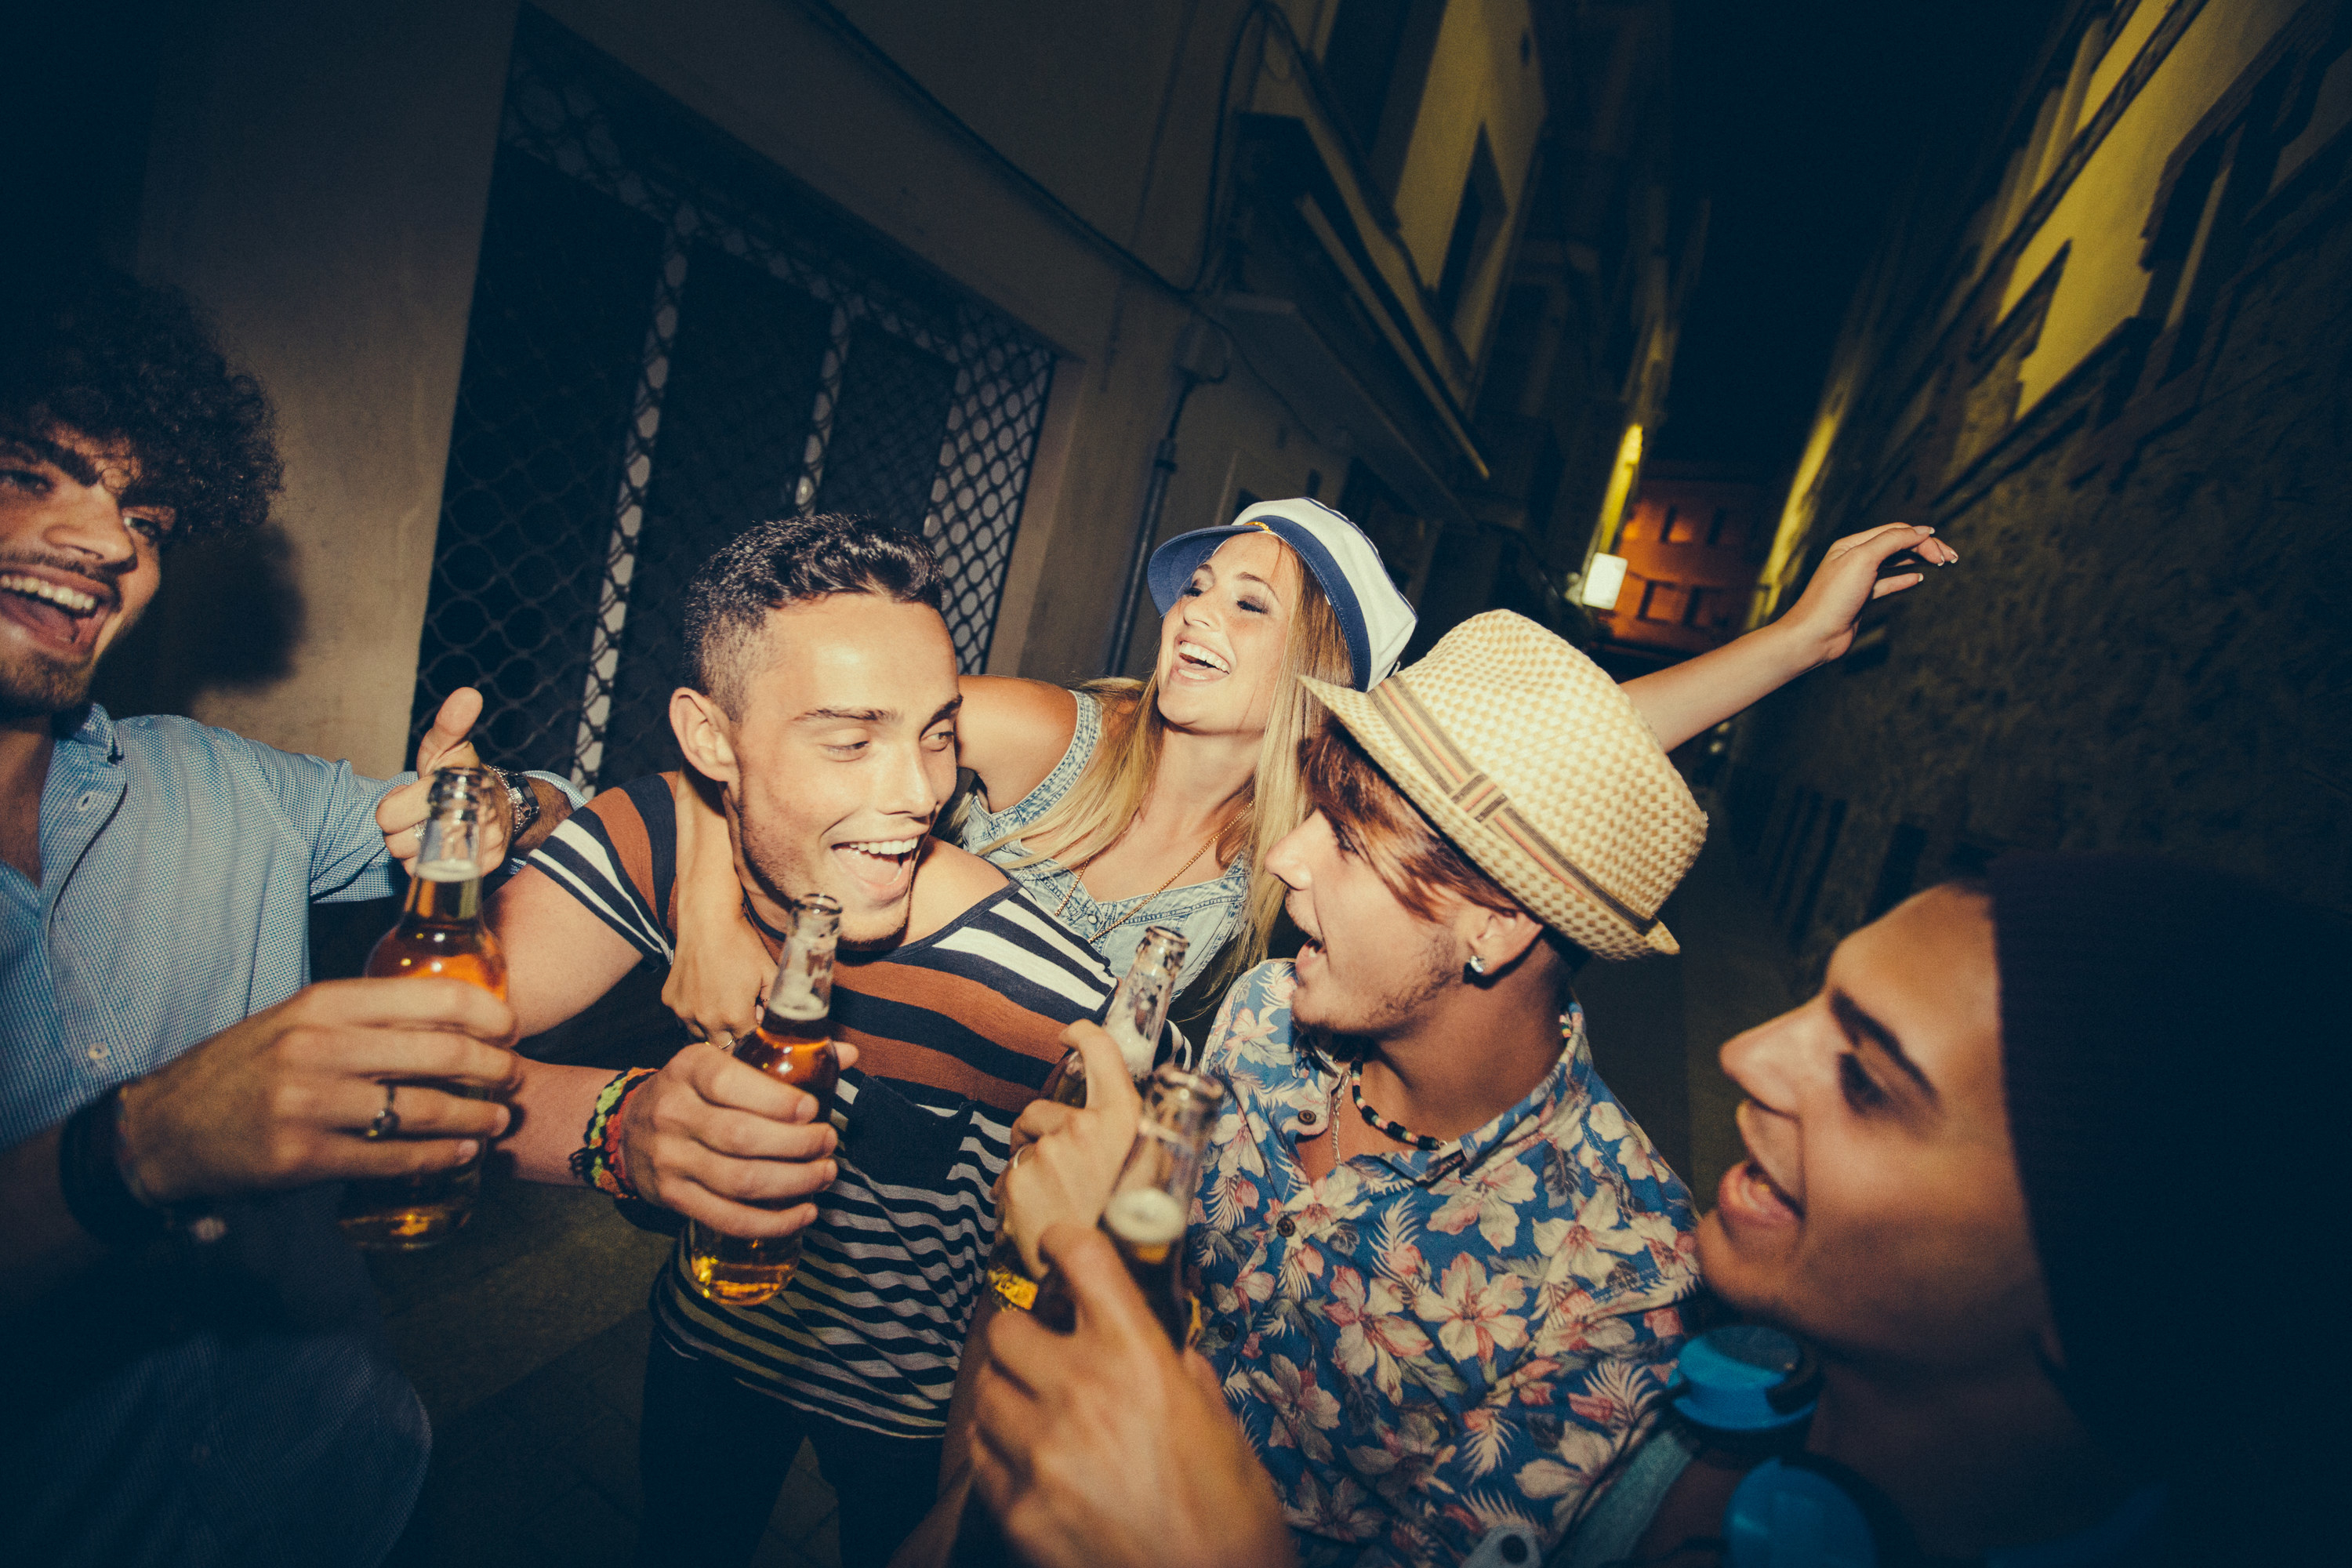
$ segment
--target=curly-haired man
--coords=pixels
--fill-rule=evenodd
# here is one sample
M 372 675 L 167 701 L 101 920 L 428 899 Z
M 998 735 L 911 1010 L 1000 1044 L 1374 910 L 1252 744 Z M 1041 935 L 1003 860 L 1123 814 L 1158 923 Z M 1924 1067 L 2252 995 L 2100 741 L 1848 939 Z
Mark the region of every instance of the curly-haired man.
M 0 302 L 0 1323 L 14 1352 L 0 1376 L 0 1561 L 43 1563 L 377 1562 L 399 1534 L 420 1483 L 428 1443 L 424 1414 L 384 1349 L 366 1275 L 333 1225 L 336 1180 L 434 1169 L 463 1160 L 507 1122 L 504 1108 L 404 1080 L 503 1086 L 512 1075 L 512 1015 L 501 1001 L 456 982 L 353 981 L 308 986 L 307 906 L 393 892 L 395 841 L 413 857 L 423 796 L 413 782 L 362 780 L 344 763 L 288 753 L 180 718 L 113 719 L 87 695 L 97 663 L 153 599 L 170 546 L 262 522 L 280 476 L 262 389 L 229 368 L 184 300 L 102 272 L 13 289 Z M 445 708 L 418 760 L 471 760 L 462 740 L 479 701 L 468 692 Z M 404 1140 L 363 1139 L 394 1079 Z

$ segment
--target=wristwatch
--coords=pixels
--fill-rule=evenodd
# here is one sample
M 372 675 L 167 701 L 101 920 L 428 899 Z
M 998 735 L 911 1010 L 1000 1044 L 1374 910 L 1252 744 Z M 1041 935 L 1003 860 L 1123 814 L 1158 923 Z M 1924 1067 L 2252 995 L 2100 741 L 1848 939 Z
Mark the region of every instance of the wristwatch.
M 535 791 L 530 787 L 527 777 L 520 781 L 500 769 L 491 769 L 506 790 L 512 814 L 509 845 L 518 841 L 537 821 L 541 814 L 541 806 Z

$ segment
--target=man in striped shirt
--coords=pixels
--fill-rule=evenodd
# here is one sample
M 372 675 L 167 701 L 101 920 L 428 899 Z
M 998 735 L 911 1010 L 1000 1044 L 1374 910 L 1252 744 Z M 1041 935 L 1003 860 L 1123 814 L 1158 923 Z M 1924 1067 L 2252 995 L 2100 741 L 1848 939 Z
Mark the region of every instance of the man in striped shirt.
M 957 1364 L 995 1226 L 992 1194 L 1013 1121 L 1061 1056 L 1064 1026 L 1101 1013 L 1110 984 L 1097 958 L 992 865 L 928 835 L 954 782 L 958 677 L 936 563 L 919 538 L 821 516 L 760 527 L 733 542 L 701 570 L 688 595 L 688 679 L 673 696 L 671 722 L 691 767 L 722 790 L 749 920 L 776 947 L 792 898 L 823 891 L 844 905 L 831 1018 L 844 1058 L 841 1131 L 814 1121 L 814 1100 L 700 1042 L 631 1089 L 614 1116 L 620 1180 L 642 1196 L 731 1235 L 773 1237 L 805 1229 L 803 1263 L 783 1293 L 759 1307 L 719 1307 L 696 1293 L 676 1258 L 656 1282 L 641 1445 L 645 1495 L 638 1560 L 715 1565 L 749 1560 L 803 1436 L 840 1498 L 843 1562 L 882 1563 L 930 1504 Z M 673 959 L 678 799 L 698 782 L 684 773 L 650 776 L 598 796 L 537 854 L 492 907 L 509 959 L 509 997 L 525 1034 L 545 1029 L 587 1006 L 643 958 Z M 597 1069 L 532 1064 L 516 1100 L 518 1128 L 506 1145 L 532 1179 L 566 1182 L 609 1075 Z

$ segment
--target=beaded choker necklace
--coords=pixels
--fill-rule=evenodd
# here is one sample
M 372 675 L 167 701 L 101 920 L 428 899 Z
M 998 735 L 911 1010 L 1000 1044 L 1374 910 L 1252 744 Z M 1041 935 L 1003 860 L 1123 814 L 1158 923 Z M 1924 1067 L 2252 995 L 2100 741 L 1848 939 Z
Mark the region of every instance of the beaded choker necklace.
M 1364 1099 L 1361 1089 L 1362 1064 L 1360 1060 L 1350 1065 L 1349 1084 L 1353 1104 L 1368 1126 L 1391 1138 L 1427 1152 L 1434 1152 L 1459 1143 L 1460 1139 L 1443 1141 L 1431 1136 L 1415 1132 L 1394 1121 L 1381 1117 Z

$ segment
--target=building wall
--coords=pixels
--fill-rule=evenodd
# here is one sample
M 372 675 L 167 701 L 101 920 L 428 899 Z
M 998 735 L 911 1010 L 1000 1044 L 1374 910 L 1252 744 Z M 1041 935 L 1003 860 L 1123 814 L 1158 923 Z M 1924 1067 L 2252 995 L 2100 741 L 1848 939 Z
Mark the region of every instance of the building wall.
M 188 289 L 215 317 L 233 360 L 260 376 L 278 406 L 288 485 L 269 537 L 249 549 L 174 556 L 152 627 L 115 658 L 110 699 L 172 709 L 293 749 L 346 757 L 375 774 L 400 769 L 472 287 L 513 15 L 511 5 L 439 0 L 391 8 L 316 7 L 273 0 L 236 0 L 208 8 L 159 94 L 139 247 L 141 272 Z
M 2340 717 L 2352 689 L 2351 578 L 2338 540 L 2352 491 L 2346 395 L 2352 377 L 2352 140 L 2339 100 L 2352 20 L 2333 0 L 2294 7 L 2143 1 L 2126 16 L 2076 5 L 2061 25 L 2000 144 L 1984 150 L 1976 183 L 1950 180 L 1966 203 L 1937 204 L 1932 177 L 1898 219 L 1856 300 L 1775 550 L 1791 587 L 1832 538 L 1898 517 L 1935 523 L 1961 562 L 1874 611 L 1848 658 L 1801 681 L 1742 721 L 1731 788 L 1732 830 L 1762 870 L 1790 933 L 1816 964 L 1837 937 L 1911 889 L 2011 847 L 2154 849 L 2228 866 L 2338 909 L 2352 903 L 2352 837 L 2342 830 L 2352 763 Z M 2120 67 L 2100 52 L 2109 25 L 2137 54 Z M 2071 117 L 2079 127 L 2063 147 L 2047 141 Z
M 242 551 L 176 560 L 160 610 L 108 672 L 108 696 L 121 707 L 177 709 L 282 745 L 343 757 L 375 773 L 400 767 L 515 5 L 436 1 L 361 15 L 272 0 L 216 0 L 193 11 L 198 41 L 164 73 L 139 226 L 142 271 L 186 287 L 216 315 L 234 358 L 261 376 L 280 407 L 289 483 L 273 536 Z M 1268 13 L 1232 0 L 1131 10 L 1037 0 L 1016 12 L 946 4 L 781 5 L 756 0 L 688 0 L 656 8 L 611 0 L 547 0 L 545 12 L 863 223 L 1052 342 L 1062 355 L 992 648 L 991 668 L 1066 679 L 1098 674 L 1154 449 L 1174 405 L 1179 337 L 1213 301 L 1184 290 L 1202 274 L 1218 111 L 1300 115 L 1328 138 L 1310 82 Z M 1395 193 L 1397 233 L 1370 225 L 1371 265 L 1400 285 L 1404 335 L 1439 344 L 1436 395 L 1467 408 L 1545 110 L 1526 0 L 1455 0 L 1444 8 L 1427 93 Z M 1159 533 L 1220 521 L 1235 494 L 1339 493 L 1352 454 L 1238 357 L 1192 399 Z M 1483 130 L 1504 177 L 1506 230 L 1448 324 L 1437 322 L 1415 258 L 1449 227 L 1473 142 Z M 1310 53 L 1333 8 L 1322 0 L 1293 0 L 1278 18 Z
M 1545 98 L 1532 51 L 1532 22 L 1526 0 L 1462 0 L 1446 7 L 1434 47 L 1431 73 L 1395 203 L 1401 235 L 1423 281 L 1438 281 L 1479 137 L 1486 136 L 1511 209 L 1500 219 L 1503 234 L 1512 233 L 1522 216 L 1519 200 L 1544 123 Z M 1458 310 L 1448 324 L 1474 360 L 1488 326 L 1511 247 L 1497 243 L 1464 290 Z
M 1649 464 L 1642 477 L 1641 489 L 1611 549 L 1628 562 L 1627 574 L 1612 610 L 1593 612 L 1603 636 L 1614 646 L 1674 657 L 1707 651 L 1740 635 L 1766 537 L 1761 485 L 1744 474 L 1712 471 L 1708 465 Z
M 1534 9 L 1539 48 L 1548 64 L 1546 126 L 1519 240 L 1498 286 L 1478 392 L 1476 427 L 1491 472 L 1464 492 L 1470 518 L 1440 527 L 1420 519 L 1411 556 L 1421 564 L 1423 621 L 1409 657 L 1426 648 L 1461 618 L 1496 605 L 1517 609 L 1582 642 L 1595 630 L 1573 604 L 1589 555 L 1610 540 L 1640 477 L 1643 437 L 1664 418 L 1680 315 L 1705 247 L 1706 200 L 1672 190 L 1670 112 L 1674 8 L 1664 0 L 1610 0 L 1610 4 Z

